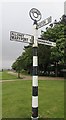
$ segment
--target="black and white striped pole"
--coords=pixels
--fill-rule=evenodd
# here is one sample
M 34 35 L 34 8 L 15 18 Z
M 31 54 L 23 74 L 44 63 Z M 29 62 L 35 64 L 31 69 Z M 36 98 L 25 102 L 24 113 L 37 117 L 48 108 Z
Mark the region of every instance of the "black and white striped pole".
M 39 21 L 41 19 L 41 15 L 40 11 L 36 10 L 38 9 L 33 8 L 31 9 L 29 14 L 32 20 L 34 20 L 33 28 L 34 30 L 34 37 L 33 50 L 33 70 L 32 83 L 32 120 L 38 120 L 38 34 L 37 21 Z
M 34 38 L 33 51 L 33 71 L 32 84 L 32 119 L 38 119 L 38 51 L 37 53 L 38 49 L 38 41 L 37 43 L 38 35 L 38 29 L 36 28 L 37 24 L 36 26 L 37 22 L 35 20 L 34 22 L 34 26 L 33 24 L 34 30 Z

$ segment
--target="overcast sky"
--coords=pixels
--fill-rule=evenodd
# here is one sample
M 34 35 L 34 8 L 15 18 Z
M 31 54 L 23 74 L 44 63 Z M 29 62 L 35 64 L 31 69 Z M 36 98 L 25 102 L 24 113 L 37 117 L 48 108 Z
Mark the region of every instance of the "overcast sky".
M 3 2 L 2 5 L 2 16 L 1 15 L 0 13 L 1 18 L 2 17 L 2 23 L 2 24 L 1 23 L 0 21 L 1 26 L 2 25 L 2 42 L 0 41 L 0 46 L 1 46 L 2 50 L 2 51 L 1 53 L 1 49 L 0 52 L 2 55 L 0 57 L 0 62 L 2 58 L 2 67 L 5 68 L 10 68 L 12 64 L 15 60 L 23 51 L 24 46 L 28 44 L 23 43 L 19 43 L 14 41 L 10 41 L 10 34 L 9 34 L 11 30 L 23 33 L 33 34 L 33 30 L 32 26 L 33 22 L 29 16 L 29 12 L 32 7 L 33 9 L 33 7 L 38 9 L 38 11 L 39 9 L 42 15 L 42 20 L 50 16 L 52 16 L 52 23 L 55 19 L 59 20 L 59 19 L 64 13 L 64 0 L 59 0 L 61 1 L 55 0 L 57 2 L 52 1 L 42 2 L 36 2 L 38 1 L 34 2 Z M 45 26 L 39 30 L 39 34 L 40 36 L 40 31 L 45 29 L 47 27 Z M 0 30 L 1 32 L 1 27 Z M 1 40 L 1 35 L 0 38 Z M 1 8 L 1 4 L 0 6 Z M 1 68 L 1 64 L 0 66 Z M 1 45 L 2 44 L 2 47 Z

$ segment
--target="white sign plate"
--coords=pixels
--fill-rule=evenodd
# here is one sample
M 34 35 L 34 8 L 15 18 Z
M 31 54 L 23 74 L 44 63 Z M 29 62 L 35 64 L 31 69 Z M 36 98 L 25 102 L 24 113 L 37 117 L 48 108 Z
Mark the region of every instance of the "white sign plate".
M 10 40 L 13 41 L 21 42 L 28 43 L 33 43 L 34 39 L 34 36 L 28 34 L 18 33 L 20 32 L 11 31 L 10 34 Z M 42 44 L 50 46 L 56 46 L 56 44 L 57 43 L 53 42 L 47 40 L 43 40 L 38 38 L 38 44 Z
M 46 19 L 38 23 L 37 27 L 38 29 L 48 24 L 52 21 L 52 17 L 51 16 Z
M 32 35 L 21 33 L 13 31 L 11 31 L 10 34 L 10 40 L 19 42 L 32 43 L 33 43 L 33 41 L 34 37 Z
M 38 39 L 38 44 L 42 44 L 55 47 L 57 45 L 55 44 L 57 43 L 46 40 Z

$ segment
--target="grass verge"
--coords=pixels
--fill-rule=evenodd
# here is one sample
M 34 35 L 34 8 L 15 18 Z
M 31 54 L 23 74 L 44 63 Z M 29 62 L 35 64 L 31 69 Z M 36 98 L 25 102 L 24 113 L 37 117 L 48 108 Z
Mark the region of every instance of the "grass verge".
M 30 118 L 32 113 L 30 112 L 32 111 L 31 108 L 31 100 L 32 92 L 31 94 L 32 88 L 32 81 L 28 80 L 26 81 L 22 80 L 24 81 L 7 82 L 3 82 L 2 89 L 2 106 L 3 104 L 2 109 L 3 111 L 2 112 L 3 118 Z M 63 118 L 64 116 L 64 82 L 63 80 L 59 81 L 55 80 L 57 81 L 52 80 L 48 81 L 50 80 L 45 81 L 39 80 L 39 117 L 42 118 Z
M 2 71 L 4 72 L 0 72 L 0 80 L 7 80 L 18 79 L 17 76 L 9 74 L 8 75 L 8 71 Z

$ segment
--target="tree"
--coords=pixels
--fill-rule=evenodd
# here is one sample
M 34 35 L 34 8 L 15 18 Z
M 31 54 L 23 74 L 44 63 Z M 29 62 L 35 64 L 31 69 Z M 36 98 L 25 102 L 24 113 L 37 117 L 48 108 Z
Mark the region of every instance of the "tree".
M 56 47 L 51 47 L 43 45 L 39 45 L 38 47 L 38 51 L 39 65 L 39 69 L 40 71 L 44 71 L 44 75 L 48 70 L 48 67 L 52 65 L 56 66 L 55 67 L 55 74 L 57 77 L 58 73 L 58 64 L 59 66 L 64 65 L 64 58 L 66 61 L 66 55 L 64 55 L 64 51 L 65 47 L 64 48 L 65 44 L 65 38 L 64 36 L 66 36 L 66 35 L 64 35 L 64 29 L 65 31 L 66 29 L 66 25 L 64 21 L 62 20 L 64 19 L 61 19 L 60 20 L 58 23 L 56 19 L 55 22 L 52 24 L 51 22 L 50 27 L 48 27 L 47 26 L 46 31 L 42 31 L 41 34 L 41 38 L 45 40 L 45 39 L 48 40 L 53 41 L 51 42 L 56 42 Z M 16 71 L 20 71 L 19 72 L 23 69 L 27 70 L 29 74 L 30 73 L 32 72 L 32 47 L 33 46 L 29 45 L 24 47 L 24 51 L 21 56 L 17 58 L 17 59 L 13 65 L 12 67 L 16 69 Z M 63 16 L 61 17 L 63 18 Z
M 22 64 L 23 62 L 22 68 L 26 70 L 27 70 L 28 73 L 31 73 L 32 69 L 32 46 L 30 44 L 29 46 L 25 46 L 24 49 L 25 52 L 22 53 Z
M 20 78 L 20 73 L 22 69 L 22 56 L 19 56 L 15 62 L 13 63 L 12 68 L 12 69 L 16 70 L 17 73 L 18 71 L 18 78 Z
M 13 64 L 12 67 L 12 69 L 16 70 L 17 73 L 18 71 L 18 77 L 20 77 L 20 74 L 23 69 L 27 71 L 29 73 L 31 73 L 32 66 L 31 68 L 32 64 L 32 47 L 30 46 L 25 46 L 24 49 L 24 51 L 21 56 L 19 56 Z
M 47 28 L 46 32 L 44 32 L 41 36 L 42 38 L 52 40 L 50 41 L 56 42 L 56 47 L 51 47 L 51 57 L 50 60 L 51 58 L 51 63 L 55 65 L 55 75 L 57 76 L 58 73 L 57 68 L 58 64 L 61 64 L 59 65 L 64 64 L 64 47 L 65 43 L 64 32 L 64 28 L 66 27 L 62 21 L 62 18 L 61 21 L 58 22 L 56 21 L 53 27 L 52 25 L 50 28 Z
M 38 50 L 38 59 L 39 63 L 38 61 L 39 65 L 39 72 L 42 71 L 43 71 L 44 75 L 46 73 L 48 65 L 50 64 L 50 59 L 51 51 L 49 46 L 41 45 L 39 45 Z

